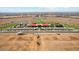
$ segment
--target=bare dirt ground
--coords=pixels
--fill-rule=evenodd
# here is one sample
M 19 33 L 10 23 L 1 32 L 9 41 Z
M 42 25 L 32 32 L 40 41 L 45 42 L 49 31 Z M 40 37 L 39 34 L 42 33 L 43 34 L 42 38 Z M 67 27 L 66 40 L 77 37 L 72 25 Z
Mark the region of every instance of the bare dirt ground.
M 45 34 L 31 34 L 21 35 L 17 35 L 14 33 L 15 34 L 11 33 L 0 33 L 0 51 L 8 51 L 6 50 L 13 51 L 51 51 L 55 50 L 56 51 L 60 51 L 61 49 L 61 51 L 65 50 L 66 51 L 70 51 L 74 50 L 77 51 L 78 50 L 79 52 L 79 33 L 59 33 Z M 78 19 L 74 18 L 59 17 L 53 17 L 49 16 L 51 17 L 41 17 L 46 20 L 47 23 L 58 22 L 62 23 L 79 24 L 79 19 L 77 18 Z M 12 21 L 16 22 L 20 22 L 24 20 L 24 22 L 29 23 L 33 22 L 36 18 L 34 17 L 27 16 L 29 17 L 24 16 L 26 17 L 15 17 L 8 19 L 7 18 L 5 22 L 5 20 L 0 20 L 0 24 L 7 23 Z
M 51 23 L 55 22 L 64 23 L 75 24 L 79 24 L 79 18 L 76 18 L 77 17 L 79 16 L 75 16 L 71 17 L 73 16 L 69 17 L 60 17 L 50 16 L 48 17 L 40 17 L 45 20 L 46 20 L 46 23 Z M 23 17 L 13 17 L 9 19 L 0 20 L 0 24 L 3 23 L 12 22 L 10 21 L 19 22 L 23 22 L 21 21 L 28 23 L 33 23 L 35 19 L 36 20 L 39 19 L 34 16 L 25 16 Z M 50 20 L 50 21 L 49 22 L 49 20 Z M 75 18 L 74 18 L 74 17 L 75 17 Z
M 44 34 L 46 35 L 41 35 L 40 40 L 41 38 L 42 46 L 42 50 L 46 50 L 47 52 L 47 50 L 52 51 L 53 50 L 58 51 L 62 50 L 60 51 L 68 51 L 75 50 L 79 50 L 79 34 L 75 34 L 71 33 L 72 34 L 68 33 L 62 33 L 58 34 L 54 33 L 56 34 L 46 34 L 48 35 Z
M 32 34 L 20 35 L 16 35 L 12 33 L 11 34 L 7 35 L 9 34 L 2 35 L 4 34 L 1 35 L 0 33 L 0 50 L 3 51 L 61 51 L 59 50 L 64 51 L 73 51 L 71 50 L 77 51 L 78 50 L 79 52 L 79 33 L 59 33 L 45 34 Z

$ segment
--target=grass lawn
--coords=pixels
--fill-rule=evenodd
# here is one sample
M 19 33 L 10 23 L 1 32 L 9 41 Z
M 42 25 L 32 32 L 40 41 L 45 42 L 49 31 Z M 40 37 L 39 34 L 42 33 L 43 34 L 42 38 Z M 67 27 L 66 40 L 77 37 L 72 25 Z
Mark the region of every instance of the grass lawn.
M 16 26 L 16 24 L 7 24 L 5 25 L 1 27 L 0 26 L 0 30 L 4 30 L 8 28 L 15 28 Z

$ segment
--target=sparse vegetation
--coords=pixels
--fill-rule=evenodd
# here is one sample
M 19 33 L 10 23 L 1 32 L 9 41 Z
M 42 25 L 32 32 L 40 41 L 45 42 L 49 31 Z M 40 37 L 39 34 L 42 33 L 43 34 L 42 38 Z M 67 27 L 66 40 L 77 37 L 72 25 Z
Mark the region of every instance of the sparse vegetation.
M 64 24 L 64 27 L 69 28 L 79 29 L 79 25 L 75 24 Z
M 3 26 L 0 26 L 0 30 L 4 30 L 8 28 L 15 28 L 16 26 L 16 24 L 3 24 Z
M 33 22 L 39 24 L 44 24 L 45 22 L 46 21 L 42 19 L 38 19 Z
M 12 51 L 17 50 L 37 50 L 35 51 L 40 50 L 50 50 L 48 51 L 55 50 L 79 50 L 79 33 L 72 33 L 74 34 L 70 33 L 60 33 L 56 32 L 58 33 L 46 34 L 41 34 L 37 35 L 39 34 L 34 34 L 34 30 L 32 34 L 30 34 L 32 31 L 28 34 L 26 31 L 25 33 L 23 29 L 23 32 L 17 32 L 16 34 L 18 35 L 15 35 L 15 33 L 4 33 L 0 33 L 1 34 L 0 37 L 0 44 L 1 42 L 0 46 L 0 50 L 14 50 Z M 70 28 L 79 29 L 79 21 L 77 17 L 77 19 L 75 18 L 76 19 L 70 18 L 69 20 L 68 16 L 62 17 L 61 16 L 55 17 L 54 16 L 52 17 L 46 16 L 48 17 L 44 16 L 46 17 L 41 16 L 43 17 L 39 17 L 39 15 L 36 15 L 36 18 L 34 17 L 30 17 L 26 15 L 24 15 L 24 18 L 15 17 L 15 18 L 13 17 L 8 20 L 6 20 L 10 22 L 12 21 L 17 24 L 9 23 L 7 22 L 7 24 L 4 24 L 0 26 L 0 30 L 4 30 L 8 28 L 23 28 L 21 29 L 25 28 L 24 29 L 28 27 L 24 27 L 28 24 L 24 25 L 24 22 L 26 22 L 30 24 L 34 23 L 39 24 L 43 24 L 47 23 L 45 24 L 49 24 L 51 25 L 48 25 L 52 27 L 48 27 L 49 28 L 58 27 L 56 28 L 61 27 L 65 28 L 64 27 L 68 29 Z M 41 29 L 46 29 L 47 27 L 45 28 L 44 28 L 40 26 L 39 26 Z M 32 27 L 35 29 L 37 29 L 37 26 L 36 28 Z M 37 18 L 41 18 L 42 19 L 37 19 Z M 23 23 L 19 23 L 21 22 L 23 21 Z M 45 31 L 43 30 L 40 32 Z M 19 26 L 17 25 L 18 23 L 19 25 Z M 36 20 L 34 21 L 35 18 Z M 39 28 L 38 30 L 40 31 Z M 4 22 L 6 22 L 5 20 Z M 2 24 L 1 22 L 0 24 Z M 29 28 L 31 28 L 30 26 Z
M 55 27 L 64 27 L 63 24 L 57 23 L 55 23 Z

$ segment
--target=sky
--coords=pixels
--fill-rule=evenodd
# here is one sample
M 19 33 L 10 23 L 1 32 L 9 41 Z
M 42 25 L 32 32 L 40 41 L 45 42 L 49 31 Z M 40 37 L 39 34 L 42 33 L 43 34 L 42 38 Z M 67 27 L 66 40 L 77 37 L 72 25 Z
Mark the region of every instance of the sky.
M 0 12 L 79 12 L 79 7 L 0 7 Z

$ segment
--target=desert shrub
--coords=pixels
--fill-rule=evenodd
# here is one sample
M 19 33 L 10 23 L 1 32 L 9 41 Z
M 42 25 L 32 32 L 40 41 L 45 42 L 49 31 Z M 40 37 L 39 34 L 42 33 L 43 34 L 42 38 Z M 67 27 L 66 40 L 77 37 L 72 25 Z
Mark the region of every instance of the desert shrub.
M 55 26 L 58 27 L 63 27 L 63 25 L 59 23 L 55 23 Z

